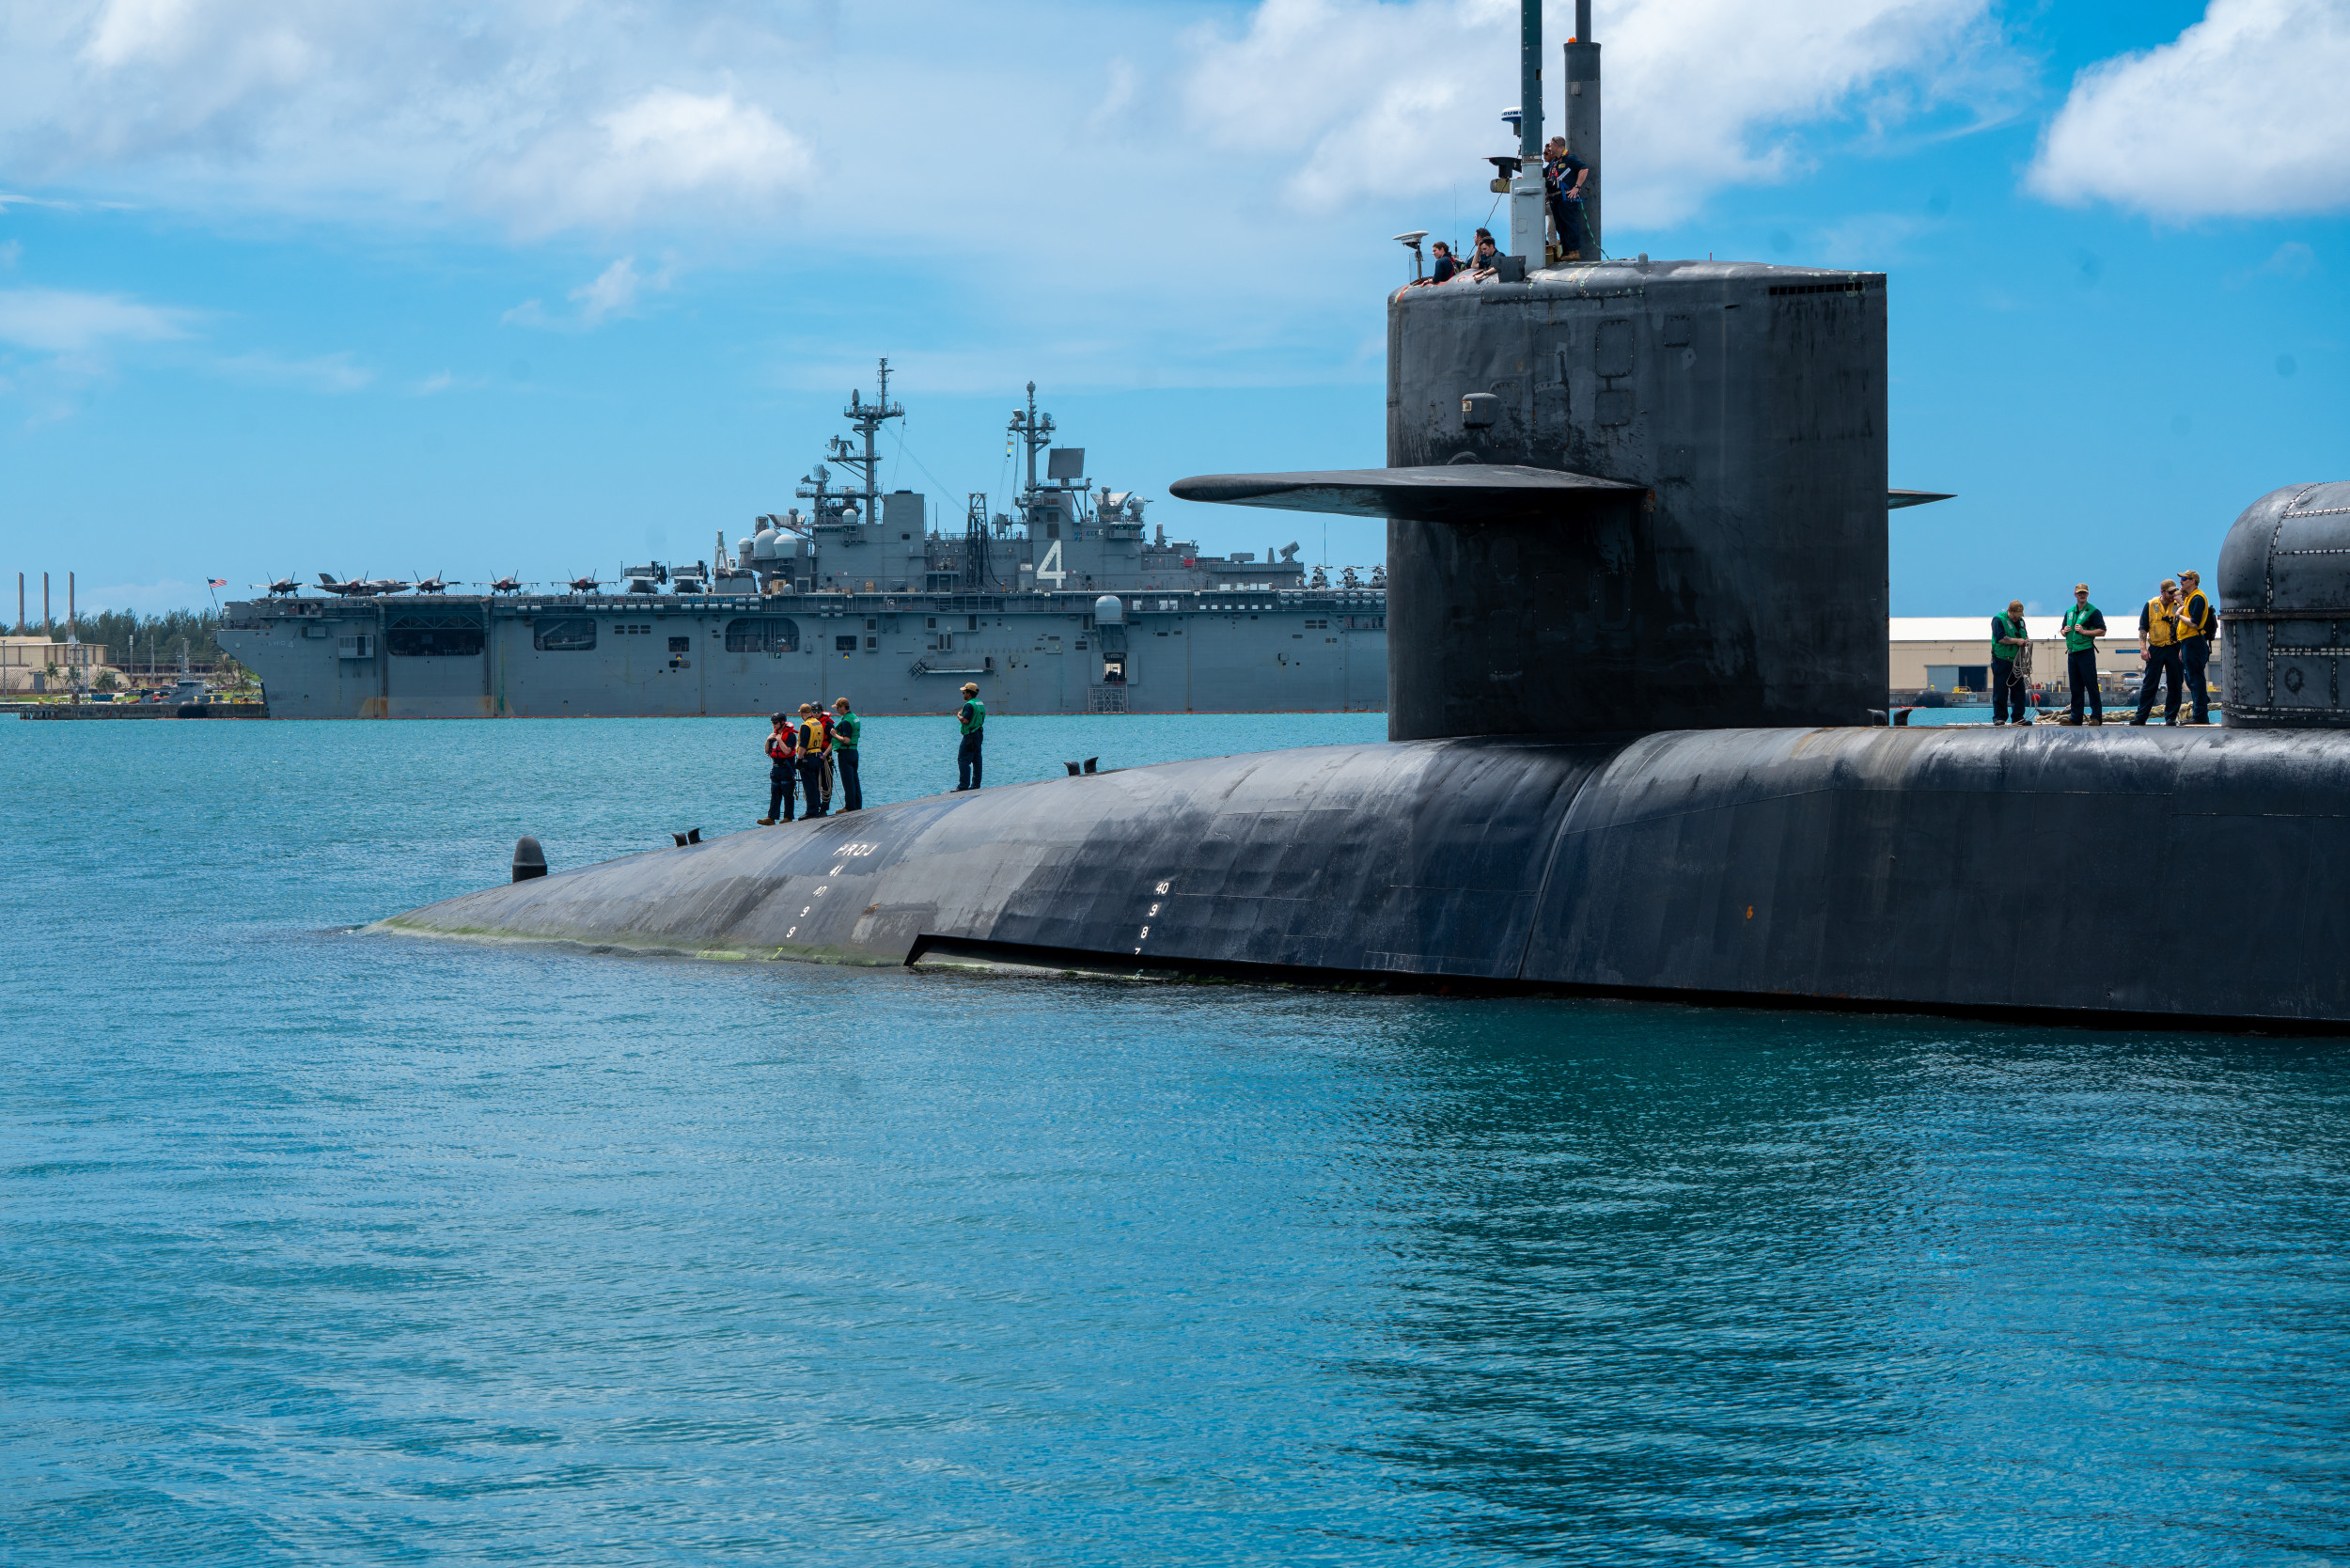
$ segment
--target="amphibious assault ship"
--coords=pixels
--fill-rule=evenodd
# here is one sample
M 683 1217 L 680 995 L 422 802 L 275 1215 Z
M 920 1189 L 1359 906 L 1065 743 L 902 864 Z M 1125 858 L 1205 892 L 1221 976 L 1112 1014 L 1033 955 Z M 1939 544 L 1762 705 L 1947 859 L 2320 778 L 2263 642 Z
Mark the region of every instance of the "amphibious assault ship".
M 1386 694 L 1386 572 L 1308 573 L 1295 545 L 1214 557 L 1145 524 L 1146 497 L 1091 483 L 1083 448 L 1061 447 L 1030 383 L 1007 431 L 1025 456 L 1026 482 L 1009 512 L 991 512 L 985 493 L 968 494 L 959 528 L 941 527 L 939 508 L 921 492 L 882 491 L 877 432 L 905 411 L 889 397 L 887 359 L 881 360 L 877 400 L 853 392 L 843 414 L 858 439 L 836 436 L 795 493 L 808 507 L 767 515 L 713 563 L 626 566 L 614 583 L 583 576 L 548 594 L 504 577 L 480 595 L 447 592 L 445 583 L 321 578 L 321 598 L 282 578 L 266 598 L 227 605 L 221 645 L 260 677 L 272 717 L 672 716 L 768 713 L 780 705 L 847 696 L 868 715 L 950 712 L 970 681 L 996 713 L 1384 711 Z

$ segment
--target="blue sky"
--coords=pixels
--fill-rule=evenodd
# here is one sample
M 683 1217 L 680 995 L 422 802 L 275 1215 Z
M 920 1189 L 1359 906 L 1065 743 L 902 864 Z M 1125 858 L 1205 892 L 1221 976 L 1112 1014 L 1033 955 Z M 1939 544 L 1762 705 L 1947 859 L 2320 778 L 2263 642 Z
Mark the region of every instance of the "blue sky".
M 655 556 L 695 557 L 791 499 L 848 394 L 886 353 L 910 412 L 888 478 L 960 512 L 966 490 L 1008 494 L 1002 422 L 1029 378 L 1099 480 L 1157 495 L 1186 472 L 1381 463 L 1383 293 L 1403 275 L 1397 230 L 1468 228 L 1485 215 L 1482 154 L 1506 147 L 1496 111 L 1514 102 L 1514 6 L 1503 0 L 1262 0 L 1262 4 L 971 5 L 371 0 L 0 0 L 0 571 L 78 572 L 85 604 L 158 609 L 283 572 L 552 578 Z M 2123 604 L 2162 573 L 2209 561 L 2235 512 L 2278 485 L 2341 477 L 2350 390 L 2350 3 L 2312 0 L 1997 5 L 1985 0 L 1598 0 L 1595 30 L 1608 52 L 1609 249 L 1867 267 L 1891 274 L 1894 482 L 1961 496 L 1891 518 L 1896 614 L 1969 613 L 2013 596 L 2053 606 L 2080 576 Z M 1380 527 L 1157 503 L 1152 518 L 1218 552 L 1303 541 L 1308 558 L 1368 565 Z M 1565 5 L 1546 18 L 1552 55 L 1572 20 Z

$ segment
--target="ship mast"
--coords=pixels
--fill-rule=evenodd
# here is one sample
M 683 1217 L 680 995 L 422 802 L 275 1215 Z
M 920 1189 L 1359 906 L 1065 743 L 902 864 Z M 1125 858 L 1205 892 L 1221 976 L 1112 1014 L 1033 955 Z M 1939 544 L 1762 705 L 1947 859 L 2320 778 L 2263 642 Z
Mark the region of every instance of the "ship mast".
M 1049 447 L 1057 427 L 1050 414 L 1038 414 L 1035 396 L 1036 384 L 1032 380 L 1026 386 L 1026 408 L 1013 410 L 1009 427 L 1009 434 L 1025 444 L 1026 482 L 1018 502 L 1023 520 L 1027 519 L 1040 490 L 1037 474 L 1038 454 Z
M 879 359 L 879 395 L 875 403 L 863 403 L 860 393 L 854 390 L 843 416 L 862 438 L 861 454 L 845 439 L 836 435 L 829 440 L 826 456 L 861 475 L 864 499 L 864 521 L 869 525 L 877 521 L 879 462 L 875 437 L 884 421 L 904 416 L 903 405 L 890 403 L 887 389 L 889 375 L 886 356 Z

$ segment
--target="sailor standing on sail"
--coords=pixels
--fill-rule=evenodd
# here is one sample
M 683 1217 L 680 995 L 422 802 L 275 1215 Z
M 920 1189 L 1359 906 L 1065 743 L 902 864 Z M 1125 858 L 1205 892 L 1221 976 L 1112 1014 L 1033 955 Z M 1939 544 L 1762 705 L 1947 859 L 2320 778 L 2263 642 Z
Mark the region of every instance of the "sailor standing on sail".
M 1544 181 L 1553 222 L 1559 235 L 1559 260 L 1597 259 L 1582 256 L 1587 244 L 1588 225 L 1585 210 L 1585 191 L 1590 170 L 1585 161 L 1569 151 L 1565 136 L 1554 136 L 1545 147 L 1543 164 Z
M 964 700 L 957 714 L 961 736 L 958 754 L 958 792 L 977 790 L 981 786 L 983 728 L 985 717 L 984 704 L 979 700 L 979 686 L 974 682 L 965 682 L 962 689 Z

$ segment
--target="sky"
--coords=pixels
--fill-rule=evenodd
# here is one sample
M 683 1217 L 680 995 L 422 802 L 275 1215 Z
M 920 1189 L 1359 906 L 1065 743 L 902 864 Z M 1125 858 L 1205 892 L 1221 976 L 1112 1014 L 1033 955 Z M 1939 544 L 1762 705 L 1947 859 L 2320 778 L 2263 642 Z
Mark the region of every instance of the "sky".
M 1304 0 L 841 5 L 817 0 L 0 0 L 0 571 L 76 579 L 83 605 L 161 611 L 285 573 L 555 579 L 650 558 L 698 559 L 792 496 L 883 354 L 909 416 L 885 437 L 886 484 L 923 491 L 950 528 L 975 491 L 1002 510 L 1015 483 L 1003 427 L 1028 380 L 1097 482 L 1155 497 L 1149 519 L 1214 553 L 1300 542 L 1306 560 L 1367 567 L 1383 553 L 1380 524 L 1193 506 L 1164 497 L 1185 473 L 1381 464 L 1385 293 L 1408 274 L 1398 231 L 1464 234 L 1488 215 L 1485 154 L 1510 150 L 1517 7 L 1509 0 Z M 2211 562 L 2229 522 L 2264 493 L 2350 471 L 2350 0 L 1595 0 L 1606 80 L 1607 249 L 1863 268 L 1889 274 L 1892 482 L 1958 496 L 1890 517 L 1893 614 L 2062 604 L 2077 578 L 2124 606 L 2167 572 Z M 1572 4 L 1545 12 L 1547 118 L 1556 126 Z

